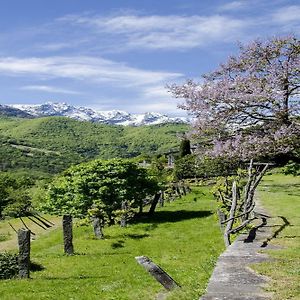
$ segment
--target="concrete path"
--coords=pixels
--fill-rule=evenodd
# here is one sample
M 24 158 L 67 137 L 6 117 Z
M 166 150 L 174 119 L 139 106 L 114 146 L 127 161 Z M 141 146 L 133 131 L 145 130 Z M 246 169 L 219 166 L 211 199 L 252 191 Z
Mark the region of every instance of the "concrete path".
M 265 224 L 261 223 L 251 230 L 249 234 L 242 234 L 225 251 L 219 258 L 213 273 L 210 279 L 207 289 L 207 293 L 199 299 L 205 300 L 216 299 L 241 300 L 260 300 L 271 299 L 271 295 L 263 291 L 263 287 L 267 285 L 268 279 L 257 274 L 249 268 L 249 264 L 262 262 L 269 258 L 265 255 L 257 252 L 272 247 L 267 244 L 268 239 L 272 236 L 271 228 Z M 261 208 L 255 210 L 258 212 L 265 213 Z

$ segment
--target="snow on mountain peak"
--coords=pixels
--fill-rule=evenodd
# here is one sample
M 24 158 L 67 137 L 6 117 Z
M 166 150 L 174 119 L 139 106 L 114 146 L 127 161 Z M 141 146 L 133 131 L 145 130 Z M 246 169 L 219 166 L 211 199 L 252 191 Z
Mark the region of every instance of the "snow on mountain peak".
M 181 117 L 173 118 L 159 113 L 149 112 L 142 114 L 131 114 L 125 111 L 118 110 L 104 111 L 99 111 L 84 107 L 76 107 L 63 102 L 47 102 L 43 104 L 25 105 L 14 104 L 9 106 L 25 112 L 35 117 L 56 116 L 63 116 L 82 121 L 89 121 L 93 122 L 129 126 L 152 125 L 166 123 L 190 123 L 190 119 Z

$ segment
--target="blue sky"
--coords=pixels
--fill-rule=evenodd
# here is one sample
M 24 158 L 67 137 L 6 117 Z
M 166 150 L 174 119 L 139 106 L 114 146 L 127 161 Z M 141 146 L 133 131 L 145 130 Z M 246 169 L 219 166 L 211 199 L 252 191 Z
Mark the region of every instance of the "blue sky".
M 0 104 L 39 104 L 47 101 L 64 102 L 79 106 L 85 106 L 100 110 L 120 109 L 133 113 L 153 111 L 174 115 L 184 115 L 183 111 L 177 109 L 178 100 L 172 98 L 165 89 L 166 84 L 183 82 L 189 78 L 200 80 L 202 74 L 213 70 L 230 55 L 238 52 L 238 41 L 245 43 L 254 39 L 291 34 L 300 35 L 300 5 L 298 1 L 267 0 L 229 1 L 203 0 L 55 0 L 48 1 L 35 0 L 0 0 Z

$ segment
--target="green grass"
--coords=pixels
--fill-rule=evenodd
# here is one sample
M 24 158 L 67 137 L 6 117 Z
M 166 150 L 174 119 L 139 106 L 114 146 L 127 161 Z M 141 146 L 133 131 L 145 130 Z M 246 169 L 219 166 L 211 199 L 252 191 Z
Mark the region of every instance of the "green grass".
M 270 221 L 273 226 L 274 238 L 269 242 L 281 248 L 278 250 L 272 250 L 266 251 L 272 259 L 268 262 L 253 266 L 255 269 L 261 273 L 268 276 L 272 279 L 267 290 L 275 293 L 273 299 L 300 299 L 300 176 L 296 177 L 279 174 L 265 176 L 261 185 L 259 195 L 264 206 L 273 217 Z
M 32 243 L 32 260 L 45 268 L 40 271 L 31 273 L 31 280 L 6 280 L 0 282 L 0 300 L 27 299 L 112 299 L 122 300 L 129 299 L 155 299 L 156 295 L 164 290 L 135 260 L 135 256 L 146 255 L 163 268 L 181 285 L 181 289 L 170 292 L 167 299 L 184 299 L 189 300 L 198 299 L 204 292 L 216 260 L 223 249 L 223 243 L 216 217 L 213 213 L 215 208 L 211 195 L 205 187 L 196 189 L 194 193 L 170 203 L 166 203 L 165 207 L 159 208 L 152 219 L 142 218 L 125 228 L 114 226 L 105 229 L 106 240 L 94 240 L 91 227 L 74 227 L 74 243 L 76 255 L 69 257 L 62 254 L 62 235 L 61 230 L 57 229 L 50 234 L 44 235 Z

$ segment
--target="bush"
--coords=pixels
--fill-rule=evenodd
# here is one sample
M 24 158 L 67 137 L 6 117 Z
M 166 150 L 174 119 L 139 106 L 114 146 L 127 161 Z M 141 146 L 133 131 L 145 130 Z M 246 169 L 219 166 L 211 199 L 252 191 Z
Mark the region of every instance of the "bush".
M 9 279 L 15 277 L 18 273 L 18 255 L 5 252 L 4 253 L 0 253 L 0 279 Z
M 223 158 L 212 158 L 206 157 L 200 158 L 196 155 L 191 154 L 177 160 L 175 164 L 174 174 L 177 179 L 184 179 L 197 177 L 198 178 L 208 178 L 222 176 L 226 176 L 230 175 L 235 174 L 238 167 L 238 162 L 231 160 L 226 160 Z
M 289 162 L 285 167 L 283 171 L 284 171 L 284 174 L 290 174 L 294 176 L 300 176 L 300 163 L 289 161 Z

